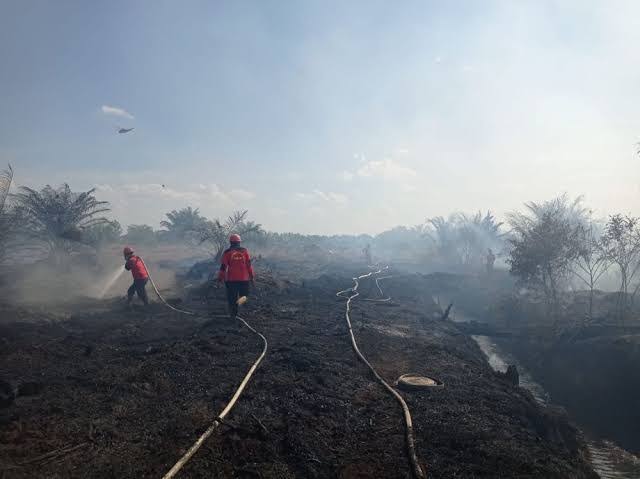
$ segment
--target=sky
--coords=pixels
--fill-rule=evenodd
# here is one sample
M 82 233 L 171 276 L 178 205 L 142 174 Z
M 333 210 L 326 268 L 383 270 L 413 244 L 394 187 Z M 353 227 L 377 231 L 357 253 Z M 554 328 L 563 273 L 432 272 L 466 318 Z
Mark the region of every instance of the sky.
M 530 201 L 542 201 L 566 192 L 571 196 L 584 195 L 586 204 L 601 216 L 618 212 L 640 215 L 639 97 L 640 91 L 640 2 L 611 0 L 519 1 L 276 1 L 68 1 L 5 0 L 0 2 L 0 169 L 11 162 L 16 184 L 37 187 L 67 183 L 76 191 L 96 188 L 97 198 L 111 202 L 112 216 L 124 225 L 146 223 L 158 228 L 165 212 L 192 205 L 208 218 L 223 217 L 241 208 L 268 230 L 323 234 L 376 233 L 398 225 L 416 225 L 433 216 L 489 209 L 500 217 Z M 119 127 L 136 128 L 128 134 L 117 134 Z

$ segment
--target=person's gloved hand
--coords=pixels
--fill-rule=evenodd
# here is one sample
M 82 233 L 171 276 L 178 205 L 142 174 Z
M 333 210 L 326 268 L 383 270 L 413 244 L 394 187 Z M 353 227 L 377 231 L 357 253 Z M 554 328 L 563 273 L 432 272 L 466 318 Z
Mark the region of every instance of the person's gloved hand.
M 256 286 L 255 281 L 256 280 L 252 279 L 251 278 L 250 283 L 253 289 L 254 287 L 254 290 Z

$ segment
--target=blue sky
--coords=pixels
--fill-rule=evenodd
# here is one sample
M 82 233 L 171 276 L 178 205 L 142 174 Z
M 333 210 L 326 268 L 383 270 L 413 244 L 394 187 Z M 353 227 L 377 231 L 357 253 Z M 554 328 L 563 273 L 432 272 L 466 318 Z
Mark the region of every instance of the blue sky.
M 585 195 L 588 204 L 601 214 L 619 211 L 639 214 L 637 97 L 640 92 L 640 28 L 640 3 L 575 1 L 257 2 L 170 1 L 104 2 L 15 0 L 0 3 L 0 165 L 11 161 L 19 184 L 39 185 L 67 181 L 74 189 L 98 188 L 99 197 L 112 202 L 113 216 L 124 224 L 144 222 L 156 226 L 166 211 L 192 204 L 209 217 L 225 216 L 234 209 L 245 208 L 269 229 L 319 233 L 374 233 L 399 224 L 416 224 L 428 217 L 461 210 L 491 209 L 500 215 L 530 200 L 542 200 L 564 192 Z M 133 134 L 117 135 L 117 126 L 135 127 Z

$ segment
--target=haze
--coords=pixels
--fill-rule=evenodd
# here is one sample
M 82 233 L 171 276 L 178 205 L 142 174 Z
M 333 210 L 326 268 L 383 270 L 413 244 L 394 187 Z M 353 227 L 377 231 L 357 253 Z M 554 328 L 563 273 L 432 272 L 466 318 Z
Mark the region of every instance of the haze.
M 112 216 L 124 224 L 147 223 L 156 227 L 167 211 L 191 205 L 208 217 L 223 216 L 236 209 L 246 209 L 269 230 L 309 233 L 376 233 L 399 224 L 411 225 L 454 211 L 493 210 L 499 217 L 530 200 L 545 200 L 564 192 L 572 196 L 585 194 L 587 203 L 600 215 L 616 212 L 640 214 L 635 100 L 639 91 L 640 3 L 629 1 L 594 2 L 581 0 L 558 2 L 326 2 L 155 2 L 7 1 L 0 3 L 0 166 L 12 163 L 16 171 L 15 186 L 69 183 L 74 191 L 98 187 L 97 198 L 111 202 Z M 118 127 L 135 128 L 130 134 L 117 134 Z

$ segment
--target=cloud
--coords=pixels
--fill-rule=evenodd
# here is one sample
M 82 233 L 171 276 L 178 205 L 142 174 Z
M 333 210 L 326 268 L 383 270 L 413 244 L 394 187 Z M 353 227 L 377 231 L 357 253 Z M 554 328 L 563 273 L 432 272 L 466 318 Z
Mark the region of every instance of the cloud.
M 215 184 L 199 184 L 197 188 L 199 192 L 198 198 L 205 201 L 215 201 L 232 204 L 233 200 L 228 193 L 223 190 L 219 185 Z
M 352 157 L 360 163 L 362 163 L 366 162 L 366 157 L 364 153 L 354 153 Z
M 96 191 L 101 192 L 112 192 L 115 190 L 114 189 L 111 185 L 107 184 L 97 184 L 95 187 Z
M 102 193 L 113 195 L 120 195 L 134 199 L 138 198 L 151 199 L 164 199 L 177 200 L 195 205 L 196 206 L 209 204 L 211 202 L 222 203 L 229 206 L 233 206 L 240 201 L 247 201 L 253 199 L 256 195 L 252 192 L 241 189 L 233 189 L 226 191 L 216 184 L 198 184 L 184 189 L 171 187 L 157 183 L 130 183 L 119 185 L 101 184 L 96 186 L 96 190 Z
M 388 158 L 381 160 L 376 160 L 368 161 L 358 168 L 356 172 L 359 177 L 370 177 L 379 178 L 390 181 L 407 180 L 417 176 L 417 172 L 411 168 L 403 165 L 390 158 Z
M 136 183 L 132 184 L 125 184 L 118 188 L 122 192 L 131 196 L 146 197 L 161 197 L 185 201 L 197 201 L 199 197 L 198 193 L 194 191 L 183 191 L 168 187 L 155 183 L 139 184 Z
M 232 189 L 229 193 L 229 194 L 234 200 L 239 201 L 247 201 L 252 199 L 256 196 L 253 192 L 241 189 Z
M 345 181 L 351 181 L 354 177 L 355 176 L 352 172 L 345 170 L 340 174 L 340 178 Z
M 102 105 L 101 110 L 103 114 L 111 116 L 115 116 L 132 120 L 134 119 L 134 116 L 122 108 L 105 105 Z
M 298 193 L 295 195 L 297 199 L 304 200 L 308 200 L 315 201 L 319 200 L 323 202 L 332 203 L 342 205 L 347 204 L 349 200 L 347 196 L 343 194 L 334 192 L 324 192 L 318 189 L 314 189 L 309 193 Z
M 412 184 L 408 183 L 404 183 L 400 184 L 400 190 L 403 192 L 408 193 L 412 193 L 418 191 L 418 187 Z

